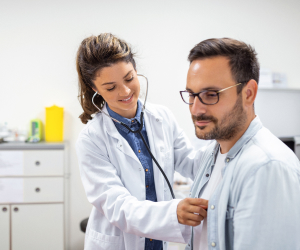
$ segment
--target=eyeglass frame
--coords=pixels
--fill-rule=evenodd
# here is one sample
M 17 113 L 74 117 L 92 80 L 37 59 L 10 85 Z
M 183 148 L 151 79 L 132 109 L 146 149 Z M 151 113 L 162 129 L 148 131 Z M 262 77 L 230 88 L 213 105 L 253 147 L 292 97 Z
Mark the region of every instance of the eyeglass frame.
M 184 91 L 179 91 L 182 99 L 184 103 L 188 104 L 189 105 L 195 104 L 193 103 L 195 102 L 191 103 L 187 103 L 184 99 L 182 95 L 183 92 L 187 92 L 193 95 L 194 99 L 197 96 L 201 103 L 203 103 L 205 105 L 214 105 L 218 103 L 219 101 L 219 93 L 220 93 L 226 90 L 234 87 L 247 82 L 249 81 L 243 81 L 245 82 L 241 82 L 235 85 L 222 89 L 218 91 L 212 90 L 204 90 L 197 93 L 192 93 L 186 90 Z M 212 91 L 216 93 L 218 98 L 218 99 L 215 103 L 211 104 L 207 104 L 203 102 L 202 97 L 201 99 L 200 94 L 206 92 L 210 92 L 208 91 Z

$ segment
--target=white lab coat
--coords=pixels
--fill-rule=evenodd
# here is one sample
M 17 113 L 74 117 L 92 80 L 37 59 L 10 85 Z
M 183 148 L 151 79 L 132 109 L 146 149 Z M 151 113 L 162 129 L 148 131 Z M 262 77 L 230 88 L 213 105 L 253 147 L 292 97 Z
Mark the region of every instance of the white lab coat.
M 158 202 L 146 201 L 145 174 L 142 165 L 126 140 L 120 135 L 111 119 L 99 112 L 84 128 L 80 134 L 76 146 L 82 182 L 88 199 L 93 206 L 89 219 L 85 239 L 85 250 L 107 249 L 114 250 L 144 250 L 145 237 L 165 241 L 186 243 L 190 237 L 191 229 L 178 223 L 176 210 L 180 200 L 172 199 L 167 183 L 154 162 L 153 167 L 155 184 Z M 200 150 L 196 153 L 191 146 L 184 133 L 178 126 L 172 114 L 167 108 L 156 105 L 147 104 L 144 116 L 145 124 L 151 151 L 165 172 L 172 186 L 173 182 L 174 169 L 187 177 L 194 179 L 198 164 L 194 164 L 195 155 L 199 156 Z M 167 243 L 163 242 L 164 250 L 167 249 Z M 105 105 L 103 111 L 107 113 Z

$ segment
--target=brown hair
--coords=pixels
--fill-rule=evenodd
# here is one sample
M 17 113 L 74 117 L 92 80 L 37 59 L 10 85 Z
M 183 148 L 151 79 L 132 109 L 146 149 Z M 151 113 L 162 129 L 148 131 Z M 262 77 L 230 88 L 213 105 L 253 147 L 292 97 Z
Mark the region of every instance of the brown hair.
M 105 67 L 108 67 L 120 61 L 131 62 L 135 70 L 136 66 L 130 46 L 124 41 L 109 33 L 103 33 L 97 36 L 92 36 L 87 38 L 82 41 L 77 53 L 76 64 L 79 82 L 78 98 L 84 112 L 79 117 L 84 124 L 85 124 L 92 119 L 92 115 L 98 112 L 98 110 L 92 103 L 92 98 L 95 92 L 92 88 L 96 88 L 93 81 L 94 81 L 97 73 Z M 103 108 L 105 101 L 102 96 L 98 95 L 94 98 L 95 104 L 101 109 Z
M 205 40 L 196 45 L 190 52 L 188 59 L 191 63 L 195 60 L 209 58 L 217 56 L 223 56 L 229 58 L 229 64 L 231 68 L 231 72 L 234 79 L 237 83 L 243 83 L 237 87 L 238 95 L 249 80 L 254 79 L 258 84 L 259 78 L 259 68 L 260 68 L 256 53 L 253 47 L 243 42 L 234 39 L 228 38 L 214 38 Z

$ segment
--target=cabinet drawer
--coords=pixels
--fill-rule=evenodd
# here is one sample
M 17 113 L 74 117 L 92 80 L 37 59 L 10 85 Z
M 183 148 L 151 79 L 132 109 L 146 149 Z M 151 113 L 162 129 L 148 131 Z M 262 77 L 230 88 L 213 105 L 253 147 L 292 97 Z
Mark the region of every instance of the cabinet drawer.
M 63 202 L 63 189 L 64 191 L 63 182 L 63 178 L 61 177 L 48 177 L 42 178 L 25 178 L 23 179 L 24 187 L 24 202 L 38 202 L 36 203 L 43 202 Z
M 23 151 L 24 153 L 24 175 L 40 176 L 43 175 L 63 175 L 64 157 L 64 151 L 62 150 L 32 150 L 28 151 Z
M 7 203 L 23 203 L 21 202 L 30 203 L 59 202 L 63 202 L 64 182 L 63 177 L 34 177 L 22 178 L 8 177 L 6 178 L 0 178 L 0 204 Z

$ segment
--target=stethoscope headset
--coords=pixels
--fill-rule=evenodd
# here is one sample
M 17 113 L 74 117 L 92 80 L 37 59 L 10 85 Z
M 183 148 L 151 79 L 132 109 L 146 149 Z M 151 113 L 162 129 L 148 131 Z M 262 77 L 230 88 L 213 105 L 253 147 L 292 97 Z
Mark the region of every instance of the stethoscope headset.
M 110 118 L 114 121 L 118 123 L 126 128 L 131 132 L 134 133 L 138 133 L 142 139 L 143 143 L 145 144 L 146 148 L 154 162 L 155 162 L 160 171 L 164 177 L 167 183 L 171 193 L 173 199 L 175 199 L 175 196 L 171 185 L 166 175 L 160 165 L 155 158 L 151 152 L 151 151 L 146 141 L 141 132 L 141 131 L 143 127 L 143 119 L 146 101 L 147 100 L 148 88 L 148 81 L 147 77 L 141 74 L 136 74 L 139 76 L 141 76 L 145 78 L 146 80 L 146 84 L 147 86 L 146 91 L 144 104 L 143 104 L 141 113 L 140 118 L 140 122 L 141 126 L 136 130 L 133 130 L 125 124 L 112 117 L 108 114 L 104 112 L 94 103 L 94 99 L 98 93 L 96 91 L 92 98 L 92 102 L 95 107 L 102 113 Z

